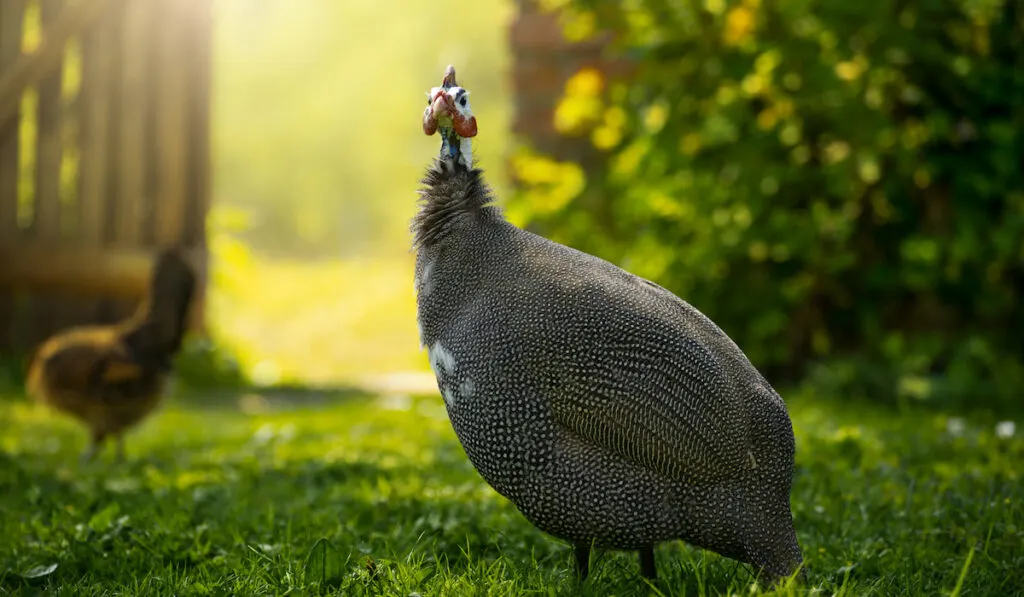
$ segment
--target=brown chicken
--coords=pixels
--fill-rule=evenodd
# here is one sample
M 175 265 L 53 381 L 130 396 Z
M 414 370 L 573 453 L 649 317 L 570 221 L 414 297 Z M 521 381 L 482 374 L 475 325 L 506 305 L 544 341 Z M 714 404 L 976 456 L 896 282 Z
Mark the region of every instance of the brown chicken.
M 109 436 L 116 439 L 118 462 L 124 459 L 124 433 L 151 413 L 159 403 L 175 355 L 180 348 L 195 293 L 196 281 L 195 272 L 184 254 L 180 250 L 172 249 L 160 253 L 154 268 L 148 295 L 132 317 L 118 324 L 76 327 L 52 336 L 38 348 L 30 366 L 27 382 L 28 392 L 37 400 L 82 421 L 91 432 L 91 442 L 83 456 L 84 461 L 93 459 Z

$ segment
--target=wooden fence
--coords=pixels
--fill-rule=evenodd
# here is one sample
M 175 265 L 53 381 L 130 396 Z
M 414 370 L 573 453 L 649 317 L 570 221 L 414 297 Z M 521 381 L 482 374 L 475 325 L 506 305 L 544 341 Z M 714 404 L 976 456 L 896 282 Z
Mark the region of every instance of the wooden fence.
M 211 30 L 209 0 L 0 0 L 0 353 L 25 351 L 57 329 L 78 323 L 111 321 L 126 314 L 142 296 L 156 248 L 173 244 L 194 248 L 201 271 L 205 270 L 205 222 L 209 193 L 209 81 Z

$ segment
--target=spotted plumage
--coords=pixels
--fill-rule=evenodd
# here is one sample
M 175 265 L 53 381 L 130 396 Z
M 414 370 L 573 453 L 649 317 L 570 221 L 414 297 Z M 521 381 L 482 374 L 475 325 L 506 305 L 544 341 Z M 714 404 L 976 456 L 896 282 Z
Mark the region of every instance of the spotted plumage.
M 802 562 L 789 506 L 794 457 L 794 436 L 784 402 L 725 333 L 692 306 L 656 284 L 633 275 L 608 262 L 520 229 L 505 220 L 480 172 L 443 156 L 427 172 L 413 229 L 417 255 L 415 283 L 421 336 L 455 432 L 470 460 L 486 481 L 541 530 L 574 544 L 584 576 L 589 546 L 640 551 L 644 574 L 654 575 L 653 546 L 678 538 L 763 569 L 773 578 L 792 574 Z

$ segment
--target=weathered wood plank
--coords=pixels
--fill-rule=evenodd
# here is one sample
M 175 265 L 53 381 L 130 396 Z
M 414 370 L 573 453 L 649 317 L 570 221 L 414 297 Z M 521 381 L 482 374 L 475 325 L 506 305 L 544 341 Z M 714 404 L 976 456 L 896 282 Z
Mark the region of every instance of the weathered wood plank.
M 56 61 L 47 74 L 36 85 L 37 98 L 36 109 L 36 151 L 33 176 L 33 215 L 30 226 L 31 236 L 36 240 L 53 246 L 60 242 L 61 233 L 60 177 L 63 124 L 61 86 L 64 62 L 60 59 Z M 30 297 L 32 312 L 32 336 L 40 338 L 47 337 L 58 331 L 58 326 L 64 323 L 60 298 L 42 293 L 32 293 Z M 50 35 L 62 9 L 63 0 L 40 0 L 40 26 L 43 39 Z M 60 53 L 64 56 L 65 46 Z
M 0 294 L 5 294 L 16 288 L 23 288 L 38 294 L 44 293 L 52 297 L 70 296 L 80 301 L 92 297 L 103 297 L 105 303 L 123 300 L 138 301 L 147 293 L 157 250 L 142 248 L 87 248 L 65 247 L 57 249 L 51 246 L 38 243 L 23 244 L 0 246 Z M 187 258 L 201 277 L 206 255 L 202 248 L 186 249 Z M 111 315 L 98 312 L 89 320 L 98 321 Z M 196 327 L 200 321 L 194 311 L 189 323 Z
M 145 292 L 152 260 L 152 252 L 144 249 L 83 248 L 71 247 L 56 249 L 51 245 L 38 243 L 24 244 L 0 246 L 0 287 L 15 287 L 30 288 L 35 294 L 52 293 L 63 293 L 111 297 L 140 298 Z
M 187 23 L 189 2 L 166 2 L 159 5 L 161 26 L 158 34 L 154 64 L 156 136 L 159 140 L 156 157 L 157 191 L 159 199 L 156 206 L 154 242 L 163 246 L 179 243 L 183 235 L 188 202 L 193 200 L 185 194 L 186 187 L 188 143 L 189 138 L 187 104 L 189 97 L 189 77 L 193 67 L 190 61 L 181 59 L 189 46 Z
M 187 213 L 183 241 L 190 246 L 205 245 L 205 221 L 209 210 L 211 186 L 210 175 L 211 156 L 210 145 L 210 99 L 212 32 L 212 13 L 210 3 L 204 0 L 190 0 L 186 3 L 190 8 L 189 25 L 186 29 L 191 50 L 187 57 L 190 67 L 189 99 L 187 112 L 189 116 L 189 186 L 186 190 L 190 208 Z
M 120 119 L 119 189 L 115 222 L 115 235 L 117 244 L 121 246 L 135 246 L 141 241 L 146 175 L 146 86 L 150 83 L 148 55 L 148 46 L 152 32 L 152 17 L 153 0 L 132 0 L 124 4 L 124 24 L 121 51 Z
M 37 139 L 35 171 L 35 186 L 33 231 L 36 239 L 53 242 L 58 241 L 61 234 L 60 173 L 62 150 L 62 104 L 61 100 L 62 62 L 58 63 L 38 84 L 37 125 Z M 44 39 L 53 27 L 64 4 L 63 0 L 41 0 L 41 22 Z
M 79 223 L 79 241 L 85 246 L 98 246 L 104 241 L 104 228 L 107 217 L 107 204 L 114 190 L 108 183 L 108 160 L 116 158 L 113 145 L 116 140 L 112 132 L 114 90 L 118 80 L 116 76 L 116 56 L 119 44 L 119 30 L 117 21 L 111 15 L 82 35 L 82 85 L 79 95 L 79 191 L 78 195 Z
M 5 127 L 0 126 L 0 239 L 10 239 L 16 236 L 17 228 L 17 208 L 19 145 L 18 126 Z M 0 0 L 0 73 L 6 72 L 17 60 L 20 54 L 24 18 L 25 0 Z M 17 337 L 15 327 L 17 306 L 13 292 L 0 292 L 0 350 L 14 351 Z M 11 122 L 20 122 L 20 112 L 16 105 Z
M 118 309 L 106 315 L 119 316 L 145 294 L 154 252 L 150 242 L 191 246 L 203 291 L 206 275 L 205 222 L 210 196 L 209 100 L 211 15 L 209 0 L 41 0 L 44 13 L 43 40 L 30 55 L 19 55 L 25 0 L 0 0 L 0 156 L 3 156 L 4 127 L 13 128 L 10 179 L 0 177 L 0 200 L 7 185 L 11 201 L 0 201 L 0 351 L 14 343 L 36 342 L 59 327 L 96 320 L 101 310 L 80 308 L 93 297 Z M 18 137 L 16 114 L 25 88 L 39 90 L 35 190 L 40 199 L 34 207 L 39 236 L 31 241 L 17 230 Z M 78 186 L 72 193 L 75 205 L 76 239 L 62 238 L 60 164 L 70 138 L 60 132 L 77 132 Z M 60 66 L 67 41 L 77 35 L 82 49 L 82 84 L 75 104 L 60 98 Z M 192 317 L 193 325 L 202 326 L 202 299 Z M 17 31 L 5 43 L 3 33 L 8 29 Z
M 190 10 L 185 33 L 191 36 L 192 55 L 190 60 L 192 80 L 188 87 L 190 91 L 189 109 L 190 119 L 190 138 L 188 152 L 191 185 L 185 190 L 189 208 L 187 212 L 182 241 L 191 247 L 196 247 L 199 252 L 197 263 L 199 274 L 198 295 L 191 318 L 192 328 L 200 334 L 206 334 L 205 302 L 208 279 L 209 255 L 207 249 L 206 222 L 211 200 L 211 161 L 210 116 L 213 20 L 211 3 L 205 0 L 190 0 L 187 4 Z
M 18 126 L 4 127 L 0 125 L 0 239 L 14 235 L 17 225 L 17 202 L 19 147 Z M 7 72 L 20 56 L 20 51 L 24 18 L 25 0 L 1 0 L 0 5 L 0 73 Z M 20 121 L 20 112 L 16 104 L 12 117 L 13 122 Z
M 121 90 L 124 77 L 123 66 L 122 38 L 125 27 L 125 4 L 132 0 L 116 0 L 115 5 L 116 10 L 110 14 L 104 26 L 109 27 L 109 41 L 111 49 L 108 96 L 109 125 L 107 129 L 107 146 L 105 182 L 106 200 L 104 215 L 103 242 L 104 246 L 117 244 L 117 215 L 120 203 L 120 183 L 121 129 L 122 121 L 118 116 L 121 112 L 122 95 Z
M 0 72 L 0 133 L 12 124 L 12 117 L 17 112 L 24 90 L 36 84 L 50 73 L 61 61 L 67 40 L 82 31 L 101 15 L 112 0 L 77 0 L 64 11 L 36 50 L 30 54 L 21 56 L 14 64 Z M 0 4 L 6 5 L 10 0 L 0 0 Z

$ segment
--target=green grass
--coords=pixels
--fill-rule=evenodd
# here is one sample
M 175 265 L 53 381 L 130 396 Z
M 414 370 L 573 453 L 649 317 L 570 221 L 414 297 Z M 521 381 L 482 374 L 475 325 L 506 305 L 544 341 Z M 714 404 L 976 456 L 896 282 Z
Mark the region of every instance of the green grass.
M 110 460 L 79 467 L 77 459 L 85 434 L 71 422 L 20 400 L 0 401 L 0 594 L 252 595 L 256 594 L 433 595 L 650 595 L 632 554 L 602 553 L 582 591 L 573 579 L 568 548 L 531 527 L 512 506 L 488 488 L 469 465 L 449 426 L 440 399 L 303 397 L 292 403 L 249 395 L 233 401 L 195 395 L 173 401 L 129 438 L 129 462 L 119 467 Z M 1020 479 L 1024 450 L 1022 437 L 998 438 L 991 421 L 967 420 L 961 432 L 943 416 L 883 413 L 854 407 L 832 408 L 800 397 L 790 405 L 798 435 L 798 475 L 793 496 L 795 518 L 816 594 L 869 595 L 1012 595 L 1024 592 L 1024 519 Z M 750 594 L 750 573 L 728 560 L 676 543 L 659 548 L 660 591 L 665 595 Z

